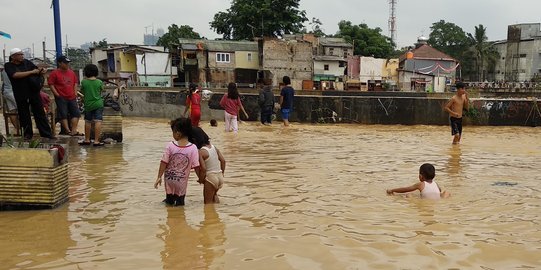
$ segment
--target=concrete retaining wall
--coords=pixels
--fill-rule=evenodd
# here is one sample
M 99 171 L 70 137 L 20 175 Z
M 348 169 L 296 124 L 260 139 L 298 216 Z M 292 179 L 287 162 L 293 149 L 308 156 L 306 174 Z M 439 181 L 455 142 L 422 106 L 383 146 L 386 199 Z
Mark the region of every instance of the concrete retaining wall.
M 368 96 L 302 96 L 296 95 L 294 102 L 294 111 L 290 120 L 294 122 L 321 123 L 330 123 L 397 124 L 412 125 L 416 124 L 437 125 L 448 125 L 448 114 L 442 110 L 448 99 L 446 98 L 418 97 Z M 541 124 L 539 108 L 541 102 L 534 99 L 502 99 L 481 98 L 472 100 L 473 108 L 465 119 L 466 124 L 485 125 L 528 126 Z M 124 116 L 167 118 L 171 119 L 182 116 L 185 106 L 186 95 L 178 91 L 168 91 L 127 90 L 121 97 L 120 102 Z M 211 119 L 223 120 L 223 111 L 219 105 L 219 101 L 224 94 L 216 93 L 208 100 L 203 101 L 202 108 L 202 121 L 207 121 Z M 258 94 L 243 94 L 242 98 L 244 106 L 250 116 L 249 121 L 257 121 L 259 117 Z M 279 96 L 275 95 L 277 102 Z

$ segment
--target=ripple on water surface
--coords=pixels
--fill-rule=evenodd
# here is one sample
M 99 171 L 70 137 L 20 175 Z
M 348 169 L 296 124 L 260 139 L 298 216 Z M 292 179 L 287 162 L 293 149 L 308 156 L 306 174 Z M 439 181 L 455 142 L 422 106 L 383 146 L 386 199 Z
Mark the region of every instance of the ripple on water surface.
M 538 128 L 504 127 L 465 127 L 463 141 L 459 146 L 452 146 L 448 126 L 429 126 L 296 125 L 286 129 L 277 124 L 269 127 L 243 122 L 237 135 L 223 133 L 221 122 L 219 128 L 203 127 L 227 159 L 225 186 L 220 192 L 222 204 L 203 206 L 202 188 L 191 175 L 185 207 L 165 207 L 161 202 L 164 196 L 163 187 L 155 191 L 153 185 L 165 144 L 172 139 L 167 120 L 124 119 L 124 143 L 98 148 L 70 145 L 70 202 L 56 210 L 0 213 L 3 233 L 0 237 L 1 260 L 8 269 L 44 268 L 49 269 L 294 269 L 498 268 L 541 268 L 540 200 L 539 167 L 541 156 L 541 136 Z M 453 194 L 450 199 L 433 201 L 384 195 L 387 188 L 412 185 L 418 181 L 418 167 L 426 162 L 435 164 L 437 184 Z

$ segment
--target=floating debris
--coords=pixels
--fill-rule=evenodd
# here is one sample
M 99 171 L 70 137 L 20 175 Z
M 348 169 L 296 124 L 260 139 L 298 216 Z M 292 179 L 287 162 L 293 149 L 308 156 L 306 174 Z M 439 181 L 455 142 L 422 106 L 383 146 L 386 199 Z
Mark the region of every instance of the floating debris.
M 514 186 L 518 184 L 518 183 L 509 182 L 505 181 L 497 181 L 499 182 L 495 182 L 491 185 L 494 186 Z

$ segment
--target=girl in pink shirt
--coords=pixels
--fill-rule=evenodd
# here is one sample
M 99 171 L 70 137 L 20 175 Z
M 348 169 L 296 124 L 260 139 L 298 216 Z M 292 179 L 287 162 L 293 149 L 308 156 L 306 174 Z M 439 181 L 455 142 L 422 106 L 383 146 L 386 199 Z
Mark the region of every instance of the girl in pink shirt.
M 242 110 L 247 119 L 249 117 L 244 108 L 240 99 L 238 91 L 235 83 L 229 83 L 228 88 L 228 93 L 223 96 L 220 102 L 220 104 L 225 111 L 225 131 L 228 132 L 232 131 L 236 133 L 238 130 L 237 116 L 238 117 L 239 110 Z
M 191 133 L 192 128 L 190 119 L 186 118 L 179 118 L 171 122 L 171 127 L 173 134 L 174 141 L 170 142 L 166 147 L 165 151 L 161 160 L 157 179 L 156 180 L 154 186 L 157 189 L 162 182 L 162 176 L 164 176 L 166 199 L 163 201 L 167 204 L 176 206 L 185 204 L 184 201 L 191 169 L 193 168 L 198 176 L 200 175 L 199 159 L 199 155 L 197 147 L 189 141 L 191 137 Z

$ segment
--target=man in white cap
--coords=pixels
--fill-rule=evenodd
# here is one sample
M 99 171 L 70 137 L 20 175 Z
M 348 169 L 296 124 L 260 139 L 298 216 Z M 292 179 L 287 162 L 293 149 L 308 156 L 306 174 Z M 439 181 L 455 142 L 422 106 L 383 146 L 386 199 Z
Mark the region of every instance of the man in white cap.
M 10 51 L 10 57 L 11 61 L 5 64 L 5 70 L 12 84 L 14 94 L 18 110 L 20 126 L 24 132 L 24 139 L 29 140 L 33 138 L 33 131 L 30 112 L 31 109 L 37 127 L 42 138 L 54 138 L 46 117 L 40 97 L 40 92 L 42 85 L 42 76 L 45 72 L 45 68 L 39 68 L 31 62 L 25 59 L 22 50 L 18 48 L 15 48 Z

